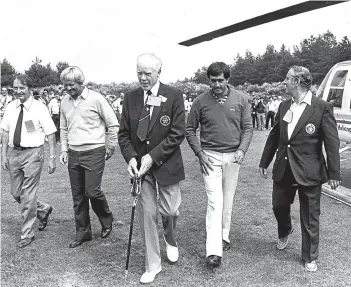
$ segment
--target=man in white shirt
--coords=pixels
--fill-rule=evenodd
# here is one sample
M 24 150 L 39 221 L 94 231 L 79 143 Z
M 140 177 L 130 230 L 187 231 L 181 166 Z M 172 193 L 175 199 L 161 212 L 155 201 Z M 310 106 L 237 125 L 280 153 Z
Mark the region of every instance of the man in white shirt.
M 271 128 L 273 127 L 274 119 L 276 113 L 279 105 L 276 100 L 276 97 L 271 97 L 267 105 L 267 110 L 268 108 L 266 119 L 266 123 L 265 128 L 268 129 L 269 127 L 269 122 L 271 122 Z
M 49 147 L 49 174 L 53 173 L 56 169 L 55 154 L 55 126 L 51 119 L 47 107 L 34 99 L 31 93 L 32 81 L 27 75 L 20 75 L 15 78 L 13 86 L 17 99 L 11 102 L 6 109 L 1 126 L 3 130 L 2 163 L 2 168 L 9 171 L 11 182 L 11 193 L 14 198 L 21 206 L 21 213 L 23 220 L 21 239 L 18 244 L 18 247 L 22 248 L 30 244 L 34 239 L 34 235 L 33 226 L 37 217 L 40 221 L 39 230 L 43 230 L 47 225 L 48 218 L 53 209 L 49 204 L 39 201 L 36 194 L 44 161 L 44 149 L 43 147 L 45 135 L 48 137 Z M 8 155 L 8 146 L 12 147 Z
M 0 117 L 2 118 L 4 114 L 5 110 L 7 106 L 13 99 L 14 98 L 10 95 L 9 94 L 7 88 L 3 87 L 1 90 L 0 103 Z
M 53 121 L 56 127 L 57 131 L 55 134 L 56 140 L 58 143 L 60 140 L 60 106 L 59 95 L 58 93 L 54 94 L 54 92 L 51 96 L 50 103 L 49 101 L 48 108 L 50 113 Z
M 183 94 L 184 103 L 185 113 L 185 122 L 187 122 L 188 113 L 190 112 L 190 107 L 189 102 L 187 98 L 186 94 Z

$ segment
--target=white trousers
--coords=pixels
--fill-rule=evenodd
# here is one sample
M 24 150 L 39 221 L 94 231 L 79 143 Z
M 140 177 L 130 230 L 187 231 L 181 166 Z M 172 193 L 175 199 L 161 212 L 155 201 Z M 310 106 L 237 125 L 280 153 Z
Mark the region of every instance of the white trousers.
M 175 235 L 176 224 L 179 214 L 178 210 L 181 203 L 181 195 L 179 182 L 173 185 L 165 186 L 158 184 L 159 198 L 159 202 L 157 202 L 156 180 L 153 174 L 149 170 L 146 174 L 141 186 L 141 193 L 140 193 L 137 207 L 142 239 L 143 239 L 145 248 L 145 271 L 153 271 L 157 269 L 161 266 L 161 257 L 158 230 L 158 209 L 161 215 L 164 232 L 164 236 L 168 244 L 173 246 L 177 246 Z
M 230 243 L 229 236 L 231 221 L 232 205 L 237 184 L 240 165 L 234 162 L 234 152 L 230 153 L 222 153 L 208 150 L 204 150 L 205 154 L 210 157 L 213 163 L 211 164 L 213 171 L 209 170 L 209 175 L 203 175 L 208 201 L 206 219 L 206 230 L 207 234 L 206 241 L 206 256 L 215 255 L 222 257 L 222 239 Z

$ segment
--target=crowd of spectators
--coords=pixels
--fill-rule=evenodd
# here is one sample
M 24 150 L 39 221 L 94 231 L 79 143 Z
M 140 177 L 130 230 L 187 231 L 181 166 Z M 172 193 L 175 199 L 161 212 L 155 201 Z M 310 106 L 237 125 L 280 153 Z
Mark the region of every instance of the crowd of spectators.
M 254 128 L 258 130 L 265 130 L 271 128 L 273 125 L 275 115 L 282 100 L 282 97 L 274 95 L 270 96 L 254 96 L 250 95 L 251 109 L 252 123 Z M 62 85 L 54 86 L 33 89 L 33 95 L 36 100 L 40 101 L 47 106 L 54 122 L 58 129 L 59 127 L 59 113 L 61 100 L 66 94 L 66 93 Z M 104 90 L 98 90 L 97 91 L 104 95 L 106 99 L 112 107 L 119 121 L 121 116 L 124 98 L 124 94 L 122 91 L 119 95 L 109 94 Z M 0 98 L 0 118 L 2 118 L 5 109 L 9 102 L 13 101 L 13 92 L 11 87 L 2 87 Z M 184 93 L 183 96 L 186 115 L 186 118 L 191 109 L 193 100 L 193 96 L 190 96 Z M 60 140 L 58 131 L 56 137 L 58 141 Z M 94 90 L 91 86 L 90 88 Z
M 273 128 L 274 118 L 278 110 L 279 106 L 282 101 L 281 96 L 271 96 L 267 100 L 262 97 L 255 97 L 251 99 L 251 113 L 253 129 L 254 127 L 258 130 L 264 130 L 269 129 L 269 121 L 270 123 L 270 128 Z
M 32 91 L 34 99 L 43 103 L 48 109 L 58 131 L 55 134 L 57 142 L 60 142 L 60 135 L 59 131 L 60 119 L 60 105 L 62 100 L 67 94 L 62 85 L 57 86 L 53 86 L 49 87 L 37 88 Z M 9 103 L 15 99 L 13 93 L 13 89 L 10 87 L 2 87 L 0 97 L 0 123 L 2 119 L 6 108 Z M 119 96 L 110 94 L 102 93 L 106 99 L 112 107 L 119 121 L 122 110 L 124 95 L 122 91 Z

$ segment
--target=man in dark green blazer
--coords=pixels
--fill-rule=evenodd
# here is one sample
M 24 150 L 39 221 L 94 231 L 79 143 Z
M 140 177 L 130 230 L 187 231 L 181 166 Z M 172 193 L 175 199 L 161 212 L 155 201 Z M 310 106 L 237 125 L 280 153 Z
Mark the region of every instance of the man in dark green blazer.
M 340 178 L 340 172 L 339 139 L 332 105 L 312 95 L 310 89 L 312 82 L 312 77 L 308 69 L 300 66 L 293 66 L 289 71 L 284 82 L 287 92 L 292 98 L 282 102 L 279 107 L 274 126 L 269 135 L 259 165 L 261 175 L 267 179 L 267 168 L 276 154 L 276 158 L 273 168 L 273 193 L 272 197 L 274 213 L 278 223 L 278 241 L 277 248 L 283 250 L 287 245 L 289 237 L 293 230 L 290 213 L 290 206 L 293 202 L 297 189 L 299 195 L 302 238 L 302 257 L 307 271 L 317 271 L 317 265 L 316 260 L 319 254 L 318 248 L 319 242 L 319 225 L 321 185 L 328 181 L 332 189 L 338 188 Z M 326 161 L 323 155 L 322 148 L 324 143 L 326 154 Z
M 128 172 L 130 177 L 136 174 L 142 178 L 141 192 L 139 196 L 138 207 L 141 232 L 145 247 L 145 272 L 140 279 L 140 283 L 150 283 L 161 270 L 161 260 L 157 226 L 157 190 L 159 199 L 159 210 L 161 214 L 164 231 L 163 238 L 165 242 L 167 257 L 170 262 L 176 262 L 179 256 L 177 243 L 175 237 L 175 228 L 179 213 L 178 209 L 181 202 L 181 196 L 179 182 L 185 178 L 180 146 L 185 136 L 185 116 L 183 96 L 181 91 L 163 84 L 159 80 L 162 63 L 154 54 L 144 54 L 138 57 L 137 71 L 140 87 L 125 94 L 119 132 L 119 143 L 122 154 L 128 164 Z

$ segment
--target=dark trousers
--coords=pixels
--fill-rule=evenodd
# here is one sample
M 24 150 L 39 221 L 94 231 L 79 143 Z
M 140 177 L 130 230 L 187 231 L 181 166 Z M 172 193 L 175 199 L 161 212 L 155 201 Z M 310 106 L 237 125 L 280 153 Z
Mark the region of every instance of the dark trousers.
M 113 216 L 110 210 L 105 196 L 101 190 L 101 185 L 102 177 L 105 165 L 105 147 L 99 147 L 99 148 L 83 151 L 77 151 L 69 150 L 68 164 L 68 168 L 71 185 L 74 207 L 76 230 L 76 239 L 78 240 L 91 238 L 91 227 L 89 213 L 89 200 L 94 211 L 98 217 L 103 229 L 111 225 L 113 220 Z
M 317 258 L 319 254 L 318 248 L 319 242 L 319 223 L 320 209 L 321 185 L 313 186 L 304 186 L 297 184 L 292 173 L 290 168 L 288 168 L 284 175 L 284 180 L 280 182 L 274 182 L 273 187 L 272 201 L 273 205 L 273 209 L 278 225 L 278 231 L 279 239 L 286 236 L 291 232 L 292 227 L 290 211 L 290 207 L 294 200 L 297 189 L 298 191 L 300 206 L 300 219 L 302 238 L 302 259 L 307 262 L 311 262 Z
M 273 127 L 274 122 L 275 112 L 272 111 L 268 111 L 266 118 L 266 124 L 265 128 L 268 129 L 269 123 L 270 120 L 271 122 L 271 127 Z
M 258 130 L 258 125 L 257 114 L 251 114 L 252 120 L 252 124 L 253 128 L 255 128 L 255 124 L 256 122 L 256 127 Z
M 54 123 L 57 130 L 55 133 L 56 141 L 60 141 L 60 115 L 58 114 L 53 114 L 52 117 L 52 119 Z

